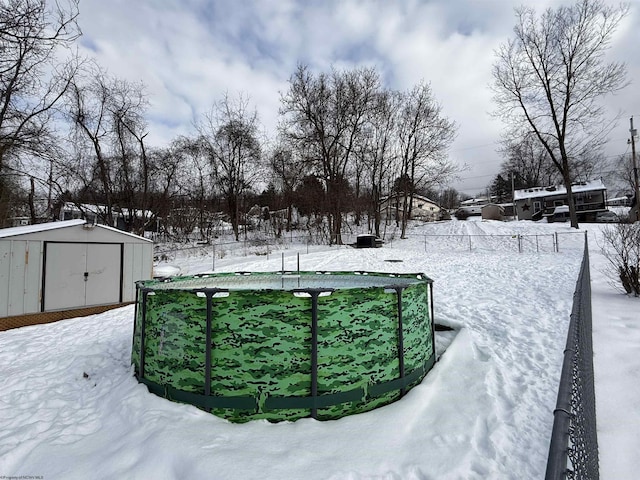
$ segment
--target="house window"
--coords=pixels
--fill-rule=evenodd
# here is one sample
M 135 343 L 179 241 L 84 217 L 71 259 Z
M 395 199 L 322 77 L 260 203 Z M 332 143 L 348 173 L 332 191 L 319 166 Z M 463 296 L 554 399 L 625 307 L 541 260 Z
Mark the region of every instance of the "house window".
M 538 200 L 533 202 L 533 208 L 534 212 L 541 210 L 542 203 Z

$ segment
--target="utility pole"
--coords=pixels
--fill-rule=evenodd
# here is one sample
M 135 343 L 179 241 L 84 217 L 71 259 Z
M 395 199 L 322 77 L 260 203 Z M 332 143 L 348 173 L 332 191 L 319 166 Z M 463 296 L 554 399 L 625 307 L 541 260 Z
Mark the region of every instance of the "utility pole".
M 634 173 L 635 201 L 634 209 L 630 213 L 630 220 L 634 222 L 640 220 L 640 189 L 638 177 L 638 171 L 636 154 L 635 145 L 635 136 L 637 135 L 637 131 L 634 129 L 633 122 L 633 116 L 631 116 L 630 121 L 630 140 L 632 151 L 633 173 Z

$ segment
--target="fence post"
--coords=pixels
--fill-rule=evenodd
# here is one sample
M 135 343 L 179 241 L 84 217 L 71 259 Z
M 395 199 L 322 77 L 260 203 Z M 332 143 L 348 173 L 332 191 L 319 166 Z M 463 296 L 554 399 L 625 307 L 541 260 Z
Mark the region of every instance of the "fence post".
M 559 253 L 559 241 L 558 232 L 554 232 L 554 238 L 555 252 L 558 253 Z

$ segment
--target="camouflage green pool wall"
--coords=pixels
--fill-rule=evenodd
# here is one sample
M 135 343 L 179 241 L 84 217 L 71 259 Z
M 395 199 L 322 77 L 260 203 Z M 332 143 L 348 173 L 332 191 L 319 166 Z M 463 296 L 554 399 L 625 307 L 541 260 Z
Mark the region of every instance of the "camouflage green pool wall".
M 389 285 L 336 289 L 328 288 L 245 290 L 215 288 L 216 274 L 207 278 L 208 286 L 184 289 L 163 287 L 156 281 L 139 282 L 133 338 L 132 359 L 138 379 L 154 393 L 173 400 L 192 404 L 234 422 L 262 419 L 273 421 L 293 420 L 311 416 L 321 420 L 336 419 L 347 415 L 366 411 L 395 401 L 422 380 L 435 361 L 435 351 L 431 313 L 431 280 L 418 274 L 396 274 L 389 278 Z M 405 285 L 394 285 L 394 278 L 421 279 Z M 192 276 L 173 280 L 176 286 Z M 345 272 L 331 272 L 331 275 L 353 275 Z M 300 272 L 302 276 L 315 272 Z

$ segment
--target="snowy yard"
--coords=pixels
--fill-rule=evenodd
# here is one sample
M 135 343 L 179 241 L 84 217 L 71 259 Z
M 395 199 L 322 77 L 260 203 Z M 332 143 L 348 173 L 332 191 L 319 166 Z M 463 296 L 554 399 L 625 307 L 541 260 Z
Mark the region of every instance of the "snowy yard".
M 133 317 L 133 305 L 90 317 L 0 332 L 0 477 L 26 475 L 55 479 L 119 478 L 192 479 L 528 479 L 543 479 L 572 298 L 582 256 L 583 233 L 572 232 L 568 225 L 516 222 L 455 221 L 413 226 L 408 240 L 396 240 L 380 249 L 327 248 L 300 256 L 302 270 L 362 270 L 388 272 L 422 272 L 433 279 L 436 322 L 456 328 L 458 333 L 422 384 L 411 390 L 403 400 L 370 412 L 324 423 L 307 418 L 293 423 L 253 422 L 235 425 L 190 406 L 173 403 L 151 394 L 133 378 L 130 363 Z M 640 300 L 623 296 L 608 284 L 598 245 L 599 225 L 583 225 L 589 231 L 593 296 L 595 364 L 601 479 L 633 479 L 640 465 L 640 355 Z M 280 271 L 281 256 L 229 257 L 216 264 L 216 271 Z M 185 275 L 211 270 L 211 258 L 175 259 Z M 463 240 L 434 235 L 483 234 L 497 235 Z M 553 233 L 559 232 L 559 253 L 552 252 Z M 296 269 L 296 257 L 288 256 L 286 268 Z M 452 335 L 439 337 L 440 348 L 446 347 Z M 540 236 L 524 238 L 519 248 L 517 234 Z

